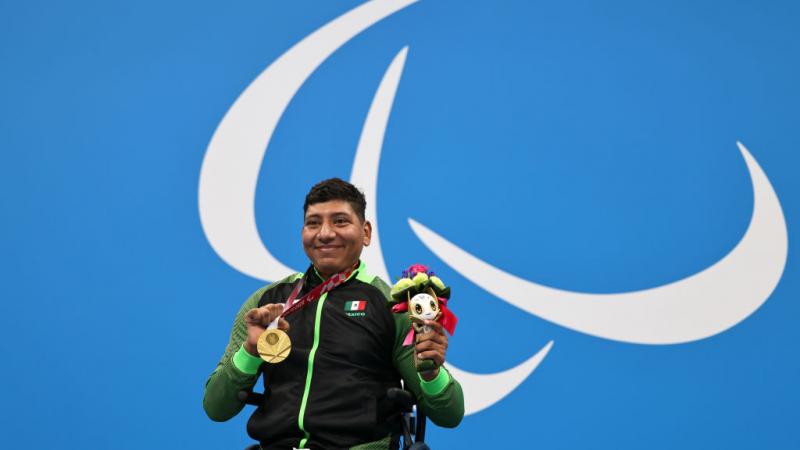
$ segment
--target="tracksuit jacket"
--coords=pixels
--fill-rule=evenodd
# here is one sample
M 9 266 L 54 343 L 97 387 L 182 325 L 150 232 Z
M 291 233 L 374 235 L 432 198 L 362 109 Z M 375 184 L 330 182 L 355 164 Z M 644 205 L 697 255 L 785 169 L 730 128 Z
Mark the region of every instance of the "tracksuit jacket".
M 403 341 L 410 327 L 410 321 L 406 313 L 392 313 L 389 307 L 389 286 L 378 278 L 367 274 L 363 261 L 346 281 L 314 302 L 286 317 L 290 325 L 291 351 L 287 359 L 279 364 L 267 364 L 246 352 L 242 346 L 247 336 L 244 314 L 252 308 L 271 303 L 284 303 L 303 274 L 295 274 L 258 290 L 248 298 L 237 315 L 226 351 L 206 383 L 204 407 L 210 418 L 221 422 L 235 416 L 244 406 L 237 396 L 239 391 L 252 388 L 263 372 L 265 400 L 251 416 L 247 426 L 248 434 L 260 442 L 262 449 L 289 449 L 293 448 L 330 449 L 352 448 L 359 449 L 389 448 L 390 424 L 386 421 L 390 411 L 385 404 L 386 389 L 400 386 L 400 378 L 418 400 L 418 406 L 436 425 L 455 427 L 463 416 L 463 394 L 457 381 L 442 367 L 434 380 L 427 382 L 418 377 L 413 360 L 413 345 L 403 346 Z M 298 297 L 304 295 L 323 281 L 312 265 L 306 272 L 306 280 Z

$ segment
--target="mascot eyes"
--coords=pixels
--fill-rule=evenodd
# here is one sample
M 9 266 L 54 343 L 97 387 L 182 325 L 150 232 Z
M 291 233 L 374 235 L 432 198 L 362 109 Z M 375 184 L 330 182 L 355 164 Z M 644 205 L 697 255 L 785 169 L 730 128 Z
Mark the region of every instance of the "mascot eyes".
M 422 314 L 423 310 L 422 311 L 422 306 L 419 304 L 415 304 L 415 310 L 417 314 Z
M 430 301 L 430 306 L 432 311 L 436 311 L 437 307 L 436 306 L 436 302 L 433 300 Z

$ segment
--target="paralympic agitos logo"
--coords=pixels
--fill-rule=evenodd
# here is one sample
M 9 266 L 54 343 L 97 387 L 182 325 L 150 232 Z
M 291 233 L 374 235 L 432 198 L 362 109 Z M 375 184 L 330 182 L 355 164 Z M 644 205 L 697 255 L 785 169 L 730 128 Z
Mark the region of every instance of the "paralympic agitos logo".
M 743 145 L 738 144 L 753 183 L 754 201 L 751 221 L 741 241 L 717 263 L 687 278 L 646 290 L 607 294 L 587 294 L 554 289 L 518 277 L 482 261 L 410 217 L 407 221 L 418 238 L 445 263 L 486 291 L 528 313 L 573 330 L 598 337 L 633 344 L 676 344 L 694 341 L 721 333 L 748 317 L 767 300 L 781 278 L 787 257 L 787 232 L 781 205 L 766 175 Z M 263 157 L 284 110 L 307 78 L 335 51 L 366 28 L 419 0 L 373 0 L 353 9 L 310 34 L 278 58 L 251 83 L 230 108 L 212 137 L 202 166 L 199 185 L 199 209 L 203 228 L 211 245 L 224 261 L 243 273 L 271 282 L 294 271 L 273 257 L 259 237 L 255 220 L 255 191 Z M 406 47 L 399 51 L 385 72 L 365 120 L 352 169 L 351 181 L 363 189 L 369 201 L 367 216 L 374 220 L 373 244 L 362 255 L 373 272 L 388 281 L 376 220 L 377 176 L 384 134 L 407 55 Z M 521 384 L 546 356 L 552 345 L 552 340 L 519 366 L 493 374 L 475 374 L 447 365 L 464 386 L 467 415 L 495 404 Z

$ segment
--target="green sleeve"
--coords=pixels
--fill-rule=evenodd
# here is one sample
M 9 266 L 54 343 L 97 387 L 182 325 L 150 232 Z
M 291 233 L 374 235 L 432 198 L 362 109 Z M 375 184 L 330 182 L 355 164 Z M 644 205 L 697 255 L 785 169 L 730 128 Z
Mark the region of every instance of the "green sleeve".
M 254 293 L 246 300 L 236 315 L 228 344 L 222 357 L 206 383 L 203 404 L 206 413 L 213 421 L 225 421 L 233 417 L 245 406 L 238 398 L 238 392 L 242 390 L 251 389 L 259 378 L 257 373 L 252 374 L 243 372 L 234 362 L 234 356 L 240 349 L 247 337 L 247 329 L 243 316 L 251 309 L 257 307 L 260 298 L 270 286 L 265 286 Z
M 464 402 L 462 388 L 456 379 L 446 371 L 446 367 L 441 367 L 439 376 L 430 382 L 425 382 L 421 380 L 414 364 L 413 345 L 403 346 L 403 341 L 410 328 L 410 321 L 407 314 L 394 314 L 397 333 L 393 357 L 395 366 L 400 373 L 406 388 L 412 392 L 417 399 L 419 408 L 436 424 L 443 427 L 456 427 L 462 420 L 464 413 Z
M 441 366 L 439 376 L 430 382 L 425 382 L 421 380 L 414 364 L 413 345 L 403 346 L 403 342 L 411 326 L 410 320 L 407 314 L 394 312 L 393 316 L 395 324 L 395 337 L 393 353 L 393 362 L 401 376 L 407 389 L 413 393 L 418 402 L 418 407 L 437 425 L 444 427 L 456 427 L 462 420 L 464 413 L 464 402 L 462 389 L 458 381 Z M 372 284 L 380 289 L 389 298 L 389 287 L 380 279 L 376 277 Z

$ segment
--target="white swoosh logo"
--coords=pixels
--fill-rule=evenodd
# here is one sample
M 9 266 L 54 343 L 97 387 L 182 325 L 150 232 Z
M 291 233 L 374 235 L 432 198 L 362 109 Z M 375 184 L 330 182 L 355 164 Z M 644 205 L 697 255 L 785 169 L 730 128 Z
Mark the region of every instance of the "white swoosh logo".
M 573 330 L 603 338 L 638 344 L 678 344 L 705 338 L 722 332 L 739 323 L 760 307 L 769 297 L 781 278 L 787 257 L 788 241 L 784 216 L 778 199 L 768 179 L 754 158 L 741 143 L 737 143 L 746 163 L 752 181 L 754 201 L 751 221 L 742 239 L 730 253 L 708 268 L 684 279 L 651 289 L 613 294 L 593 294 L 565 291 L 537 284 L 501 270 L 464 251 L 416 221 L 409 219 L 411 228 L 427 247 L 458 272 L 492 294 L 522 310 Z
M 280 279 L 293 270 L 276 259 L 261 241 L 255 221 L 255 193 L 261 164 L 273 133 L 288 104 L 305 81 L 333 52 L 369 26 L 419 0 L 376 0 L 366 3 L 335 19 L 302 40 L 278 58 L 251 83 L 229 109 L 211 139 L 201 169 L 199 185 L 199 209 L 202 226 L 211 245 L 225 262 L 245 274 L 267 281 Z M 376 92 L 362 131 L 350 179 L 369 197 L 377 200 L 377 180 L 381 149 L 386 126 L 407 53 L 406 47 L 395 56 Z M 532 357 L 514 368 L 494 374 L 476 374 L 461 370 L 448 363 L 448 367 L 460 381 L 465 393 L 465 410 L 468 415 L 490 406 L 509 394 L 531 374 L 548 353 L 554 342 L 550 341 Z M 532 312 L 517 291 L 510 291 L 481 277 L 472 277 L 475 267 L 490 268 L 527 286 L 534 284 L 507 274 L 475 258 L 411 219 L 411 226 L 424 243 L 457 270 L 481 286 L 524 310 L 541 315 L 538 307 Z M 373 245 L 365 249 L 363 257 L 377 275 L 388 280 L 377 227 L 377 210 L 373 199 L 367 213 L 374 223 Z M 461 256 L 468 257 L 468 264 L 460 264 L 456 259 Z M 784 263 L 786 231 L 783 225 Z M 575 330 L 589 332 L 576 325 Z
M 363 248 L 362 257 L 372 272 L 387 281 L 391 280 L 385 265 L 380 242 L 377 211 L 376 205 L 378 172 L 383 140 L 397 87 L 399 83 L 407 54 L 408 47 L 404 47 L 395 57 L 386 71 L 374 97 L 365 121 L 354 160 L 350 181 L 364 190 L 365 197 L 372 200 L 367 205 L 366 216 L 371 218 L 373 226 L 372 240 L 370 246 Z

